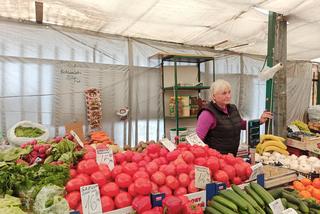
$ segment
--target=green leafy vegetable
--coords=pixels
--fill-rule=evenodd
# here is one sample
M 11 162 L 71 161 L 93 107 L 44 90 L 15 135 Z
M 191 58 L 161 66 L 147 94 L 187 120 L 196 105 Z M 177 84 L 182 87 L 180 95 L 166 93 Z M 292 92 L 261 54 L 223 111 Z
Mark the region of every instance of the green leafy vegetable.
M 42 130 L 38 128 L 32 127 L 27 127 L 19 126 L 15 128 L 15 134 L 17 137 L 21 137 L 34 138 L 38 137 L 44 134 L 45 132 Z

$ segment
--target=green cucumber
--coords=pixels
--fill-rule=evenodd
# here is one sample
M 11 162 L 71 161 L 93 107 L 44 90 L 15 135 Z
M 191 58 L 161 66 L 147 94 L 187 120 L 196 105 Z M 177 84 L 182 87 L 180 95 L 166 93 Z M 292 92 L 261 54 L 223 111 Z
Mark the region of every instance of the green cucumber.
M 298 204 L 297 206 L 296 204 L 289 202 L 287 202 L 288 209 L 289 208 L 293 208 L 295 210 L 299 210 Z
M 214 208 L 218 210 L 219 212 L 231 214 L 235 214 L 238 212 L 235 212 L 228 208 L 218 202 L 215 201 L 212 206 Z
M 281 197 L 281 194 L 284 189 L 285 188 L 274 188 L 276 189 L 268 190 L 268 192 L 276 199 L 277 199 Z
M 312 212 L 316 214 L 320 214 L 320 209 L 310 208 L 310 212 Z
M 225 206 L 236 212 L 238 211 L 238 208 L 236 204 L 235 204 L 231 201 L 220 195 L 217 195 L 213 197 L 213 200 L 220 203 Z
M 282 203 L 285 209 L 286 207 L 287 209 L 287 200 L 285 198 L 281 198 Z
M 256 192 L 248 185 L 249 186 L 245 186 L 244 188 L 247 193 L 258 203 L 260 207 L 264 208 L 265 207 L 265 203 L 264 202 Z
M 219 192 L 221 193 L 220 194 L 224 197 L 230 200 L 237 205 L 240 209 L 247 210 L 248 210 L 248 203 L 242 198 L 237 194 L 231 190 L 223 190 Z
M 216 209 L 212 207 L 208 206 L 205 208 L 205 212 L 203 213 L 208 214 L 223 214 L 223 213 Z
M 275 200 L 272 195 L 261 186 L 258 184 L 254 182 L 252 182 L 251 181 L 250 186 L 261 198 L 267 205 L 271 203 L 271 202 Z
M 285 192 L 284 193 L 283 191 L 282 196 L 288 200 L 286 201 L 293 203 L 298 206 L 300 210 L 304 213 L 308 213 L 309 211 L 309 209 L 307 205 L 301 200 L 296 197 Z
M 265 206 L 267 207 L 265 209 L 267 214 L 273 214 L 273 212 L 269 206 Z

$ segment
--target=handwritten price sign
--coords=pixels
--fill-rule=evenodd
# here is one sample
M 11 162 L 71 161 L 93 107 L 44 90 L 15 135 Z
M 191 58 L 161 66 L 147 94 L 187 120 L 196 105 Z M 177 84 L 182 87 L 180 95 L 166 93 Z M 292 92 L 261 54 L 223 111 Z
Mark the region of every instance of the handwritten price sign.
M 206 144 L 200 139 L 196 133 L 193 133 L 186 136 L 186 138 L 187 142 L 192 145 L 194 145 L 205 146 Z
M 210 183 L 211 181 L 210 171 L 209 168 L 201 166 L 195 166 L 195 187 L 202 189 L 204 189 L 206 188 L 206 184 Z
M 82 206 L 83 212 L 85 214 L 102 214 L 102 209 L 100 195 L 99 188 L 97 184 L 91 184 L 93 185 L 89 185 L 80 187 L 81 199 Z
M 110 170 L 112 170 L 114 167 L 114 162 L 113 153 L 111 148 L 106 148 L 108 149 L 97 149 L 96 152 L 96 162 L 99 164 L 107 164 Z
M 161 141 L 162 144 L 171 152 L 176 149 L 176 145 L 173 143 L 168 139 L 167 138 L 163 138 Z

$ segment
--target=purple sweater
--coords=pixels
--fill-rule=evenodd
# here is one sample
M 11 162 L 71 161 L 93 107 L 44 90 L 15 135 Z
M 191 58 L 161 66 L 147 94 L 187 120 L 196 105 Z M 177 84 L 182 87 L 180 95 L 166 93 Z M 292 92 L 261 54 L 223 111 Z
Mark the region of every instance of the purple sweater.
M 212 113 L 207 110 L 203 110 L 199 116 L 197 121 L 196 132 L 200 139 L 203 140 L 204 140 L 207 134 L 210 129 L 214 129 L 216 126 L 216 122 L 217 122 L 216 118 Z M 246 120 L 241 119 L 241 129 L 244 130 L 246 129 Z M 227 109 L 226 107 L 223 111 L 228 114 Z

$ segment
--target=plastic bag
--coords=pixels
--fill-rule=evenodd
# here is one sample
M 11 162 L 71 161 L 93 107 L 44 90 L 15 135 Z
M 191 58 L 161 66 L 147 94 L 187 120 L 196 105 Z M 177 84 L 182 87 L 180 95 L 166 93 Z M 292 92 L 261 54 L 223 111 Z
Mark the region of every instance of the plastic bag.
M 319 122 L 320 120 L 320 105 L 314 105 L 316 106 L 312 106 L 308 108 L 308 115 L 309 121 L 314 122 Z
M 8 130 L 7 135 L 8 140 L 10 144 L 12 144 L 16 146 L 19 146 L 33 139 L 37 140 L 38 141 L 47 141 L 49 138 L 49 131 L 47 128 L 40 124 L 29 121 L 21 121 L 17 123 L 12 127 Z M 25 127 L 29 127 L 41 129 L 43 132 L 43 134 L 38 137 L 31 138 L 27 137 L 17 137 L 15 133 L 16 128 L 20 126 Z

